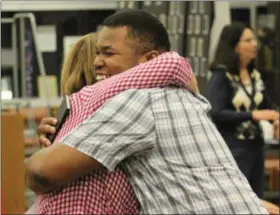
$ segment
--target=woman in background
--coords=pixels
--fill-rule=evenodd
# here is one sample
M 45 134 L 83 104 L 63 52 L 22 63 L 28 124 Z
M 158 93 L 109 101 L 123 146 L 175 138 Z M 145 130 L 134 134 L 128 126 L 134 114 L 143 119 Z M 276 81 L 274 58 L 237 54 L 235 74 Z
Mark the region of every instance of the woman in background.
M 211 66 L 213 74 L 209 83 L 210 91 L 209 99 L 212 106 L 212 118 L 223 137 L 227 143 L 239 167 L 248 180 L 253 190 L 259 198 L 263 198 L 264 186 L 264 141 L 259 123 L 263 120 L 275 121 L 279 119 L 279 112 L 273 110 L 265 91 L 265 88 L 260 73 L 256 70 L 254 62 L 257 55 L 257 41 L 251 28 L 247 27 L 241 23 L 235 23 L 225 26 L 221 34 L 214 60 Z

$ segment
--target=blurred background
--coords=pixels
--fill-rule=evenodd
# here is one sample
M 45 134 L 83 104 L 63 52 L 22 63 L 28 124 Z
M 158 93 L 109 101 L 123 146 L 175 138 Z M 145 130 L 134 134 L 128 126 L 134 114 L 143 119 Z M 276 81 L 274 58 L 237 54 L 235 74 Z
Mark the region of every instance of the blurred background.
M 218 1 L 214 2 L 208 1 L 114 1 L 25 1 L 3 0 L 1 4 L 1 87 L 2 141 L 2 179 L 1 188 L 4 193 L 2 201 L 6 213 L 20 213 L 30 206 L 34 200 L 34 194 L 24 187 L 24 160 L 40 148 L 36 131 L 38 124 L 43 117 L 55 114 L 57 108 L 61 101 L 60 84 L 60 71 L 63 58 L 73 43 L 79 39 L 82 35 L 99 30 L 104 19 L 118 10 L 126 8 L 144 9 L 151 12 L 159 18 L 168 30 L 173 50 L 189 58 L 198 81 L 202 94 L 207 97 L 207 84 L 211 75 L 209 68 L 222 28 L 231 22 L 238 21 L 248 24 L 255 30 L 259 45 L 257 66 L 263 77 L 271 100 L 275 108 L 279 108 L 280 104 L 280 43 L 280 2 L 258 1 Z M 265 199 L 279 204 L 279 147 L 269 146 L 267 150 L 266 175 L 266 192 Z M 13 117 L 3 114 L 5 113 L 16 113 Z

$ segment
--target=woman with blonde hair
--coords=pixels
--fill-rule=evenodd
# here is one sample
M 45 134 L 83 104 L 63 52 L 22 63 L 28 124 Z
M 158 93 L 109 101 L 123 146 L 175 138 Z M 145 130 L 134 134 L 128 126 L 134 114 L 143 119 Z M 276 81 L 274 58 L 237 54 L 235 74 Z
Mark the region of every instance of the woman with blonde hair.
M 96 45 L 97 33 L 90 33 L 81 37 L 77 42 L 73 44 L 68 53 L 67 52 L 63 61 L 61 73 L 61 94 L 65 95 L 65 94 L 69 95 L 73 93 L 77 92 L 85 86 L 94 84 L 96 81 L 96 75 L 93 67 L 93 63 L 96 56 Z M 47 117 L 42 119 L 39 127 L 42 126 L 47 127 L 46 133 L 50 133 L 48 129 L 53 129 L 57 122 L 56 118 L 51 117 Z M 25 214 L 38 214 L 38 198 L 36 201 L 31 207 Z M 49 140 L 44 136 L 40 136 L 40 143 L 44 146 L 50 145 Z
M 61 94 L 63 95 L 67 94 L 68 95 L 77 92 L 85 86 L 90 85 L 96 83 L 96 75 L 93 67 L 93 63 L 96 56 L 96 45 L 97 33 L 90 33 L 81 37 L 77 42 L 73 44 L 69 51 L 65 56 L 63 61 L 61 73 Z M 43 126 L 43 133 L 52 133 L 53 127 L 57 122 L 55 118 L 51 117 L 46 117 L 40 122 L 39 128 Z M 45 146 L 49 146 L 51 143 L 44 135 L 40 135 L 40 143 Z
M 93 64 L 96 54 L 96 49 L 95 45 L 96 39 L 96 33 L 89 33 L 78 40 L 71 48 L 69 52 L 64 59 L 61 75 L 61 94 L 71 94 L 80 90 L 83 86 L 94 84 L 96 81 L 96 75 L 94 71 Z

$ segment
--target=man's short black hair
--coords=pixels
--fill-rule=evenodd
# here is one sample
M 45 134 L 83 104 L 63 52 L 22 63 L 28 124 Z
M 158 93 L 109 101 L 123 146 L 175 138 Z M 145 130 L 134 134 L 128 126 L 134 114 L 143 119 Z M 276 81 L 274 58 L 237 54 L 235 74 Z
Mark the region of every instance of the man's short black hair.
M 160 51 L 170 51 L 170 43 L 168 33 L 163 25 L 155 16 L 150 13 L 143 10 L 134 10 L 131 9 L 127 10 L 123 10 L 116 13 L 106 18 L 103 23 L 103 26 L 109 27 L 128 27 L 128 37 L 139 40 L 141 46 L 142 52 L 150 51 L 154 49 Z

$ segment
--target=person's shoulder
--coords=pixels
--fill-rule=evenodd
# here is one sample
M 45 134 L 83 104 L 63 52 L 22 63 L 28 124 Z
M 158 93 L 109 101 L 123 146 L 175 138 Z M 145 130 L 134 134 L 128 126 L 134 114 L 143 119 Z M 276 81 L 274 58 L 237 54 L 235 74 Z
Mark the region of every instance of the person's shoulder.
M 211 81 L 218 80 L 216 81 L 220 80 L 224 80 L 223 81 L 227 79 L 231 80 L 233 78 L 231 74 L 228 71 L 226 67 L 222 65 L 217 65 L 219 66 L 216 66 L 209 71 L 211 71 L 211 75 L 210 79 Z
M 253 69 L 252 74 L 251 72 L 251 76 L 257 80 L 261 80 L 262 79 L 262 75 L 261 74 L 257 69 Z
M 111 101 L 123 103 L 129 104 L 136 103 L 136 102 L 139 103 L 139 102 L 141 103 L 145 102 L 148 98 L 148 93 L 147 89 L 130 89 L 126 90 L 117 94 L 110 99 Z
M 218 65 L 216 66 L 211 68 L 211 70 L 212 74 L 219 75 L 226 75 L 227 71 L 227 70 L 226 66 L 222 65 Z
M 90 97 L 91 93 L 96 90 L 96 88 L 95 84 L 91 85 L 87 85 L 82 88 L 78 91 L 70 95 L 70 99 L 75 99 L 80 98 L 81 100 L 81 97 L 84 101 L 87 97 Z

